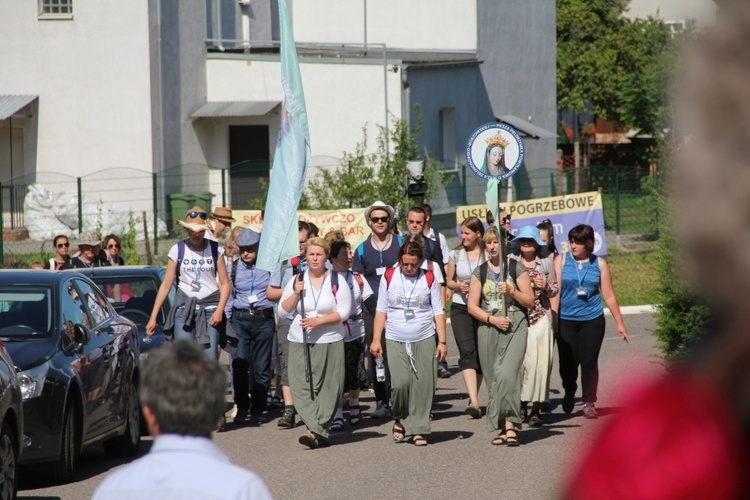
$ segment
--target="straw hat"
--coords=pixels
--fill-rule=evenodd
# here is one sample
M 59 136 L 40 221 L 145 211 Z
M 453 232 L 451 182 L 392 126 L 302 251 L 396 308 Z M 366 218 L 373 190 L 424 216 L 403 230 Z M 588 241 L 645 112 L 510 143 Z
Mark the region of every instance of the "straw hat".
M 217 207 L 211 215 L 212 218 L 223 222 L 228 225 L 231 225 L 232 222 L 235 222 L 235 220 L 232 216 L 232 210 L 228 208 L 222 207 Z
M 95 231 L 89 231 L 80 233 L 78 240 L 78 245 L 81 246 L 81 245 L 96 246 L 101 244 L 101 241 L 98 235 Z
M 183 221 L 176 219 L 174 222 L 192 231 L 198 232 L 208 229 L 206 224 L 207 214 L 203 208 L 198 206 L 194 206 L 187 211 L 185 221 Z

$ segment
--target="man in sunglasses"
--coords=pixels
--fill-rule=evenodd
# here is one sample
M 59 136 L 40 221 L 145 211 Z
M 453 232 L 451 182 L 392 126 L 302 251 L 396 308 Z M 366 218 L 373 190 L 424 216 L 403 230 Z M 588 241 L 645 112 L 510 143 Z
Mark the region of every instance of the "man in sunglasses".
M 394 208 L 378 200 L 365 210 L 365 218 L 372 231 L 371 235 L 357 247 L 353 256 L 352 270 L 365 276 L 376 299 L 378 293 L 381 277 L 387 268 L 391 267 L 398 262 L 398 253 L 402 243 L 402 236 L 391 233 L 394 222 Z M 390 378 L 387 361 L 387 352 L 383 349 L 383 357 L 386 370 L 386 380 L 382 382 L 377 382 L 374 373 L 375 360 L 368 348 L 366 354 L 369 359 L 369 368 L 374 385 L 376 400 L 376 409 L 371 413 L 371 418 L 387 418 L 392 414 L 389 405 L 390 395 Z M 367 345 L 371 343 L 373 336 L 373 316 L 364 311 L 365 337 Z
M 53 270 L 58 270 L 70 268 L 69 241 L 67 235 L 57 235 L 53 241 L 53 247 L 55 252 L 55 256 L 47 261 L 44 266 L 44 269 Z
M 511 215 L 502 207 L 500 207 L 499 216 L 500 223 L 500 227 L 506 232 L 507 236 L 507 241 L 510 242 L 515 237 L 510 233 L 511 227 Z

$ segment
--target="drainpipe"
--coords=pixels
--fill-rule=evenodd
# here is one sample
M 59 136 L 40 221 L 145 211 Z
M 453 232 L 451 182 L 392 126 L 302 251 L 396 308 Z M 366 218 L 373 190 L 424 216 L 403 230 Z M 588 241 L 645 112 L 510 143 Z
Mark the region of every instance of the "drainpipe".
M 402 119 L 406 122 L 409 127 L 411 126 L 410 117 L 410 84 L 408 81 L 407 70 L 408 68 L 406 64 L 402 64 L 401 69 L 402 98 Z
M 383 44 L 383 58 L 384 80 L 384 100 L 385 122 L 384 128 L 386 136 L 386 139 L 385 143 L 386 147 L 386 156 L 389 157 L 389 143 L 390 139 L 389 134 L 389 127 L 388 104 L 388 71 L 387 48 L 386 44 Z

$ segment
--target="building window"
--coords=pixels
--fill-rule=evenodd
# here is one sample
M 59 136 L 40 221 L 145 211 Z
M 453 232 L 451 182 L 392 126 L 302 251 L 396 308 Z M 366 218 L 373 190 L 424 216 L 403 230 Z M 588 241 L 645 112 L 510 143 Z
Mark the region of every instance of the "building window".
M 72 18 L 73 12 L 73 0 L 40 0 L 40 17 L 51 18 L 64 18 L 68 19 Z

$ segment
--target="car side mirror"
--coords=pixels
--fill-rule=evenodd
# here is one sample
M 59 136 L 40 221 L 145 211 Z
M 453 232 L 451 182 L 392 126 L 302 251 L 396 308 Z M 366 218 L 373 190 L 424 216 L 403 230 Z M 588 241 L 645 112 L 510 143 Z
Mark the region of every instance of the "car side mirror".
M 73 338 L 75 349 L 76 351 L 80 351 L 82 347 L 86 345 L 90 342 L 91 336 L 90 330 L 84 325 L 79 323 L 74 325 L 73 332 Z

